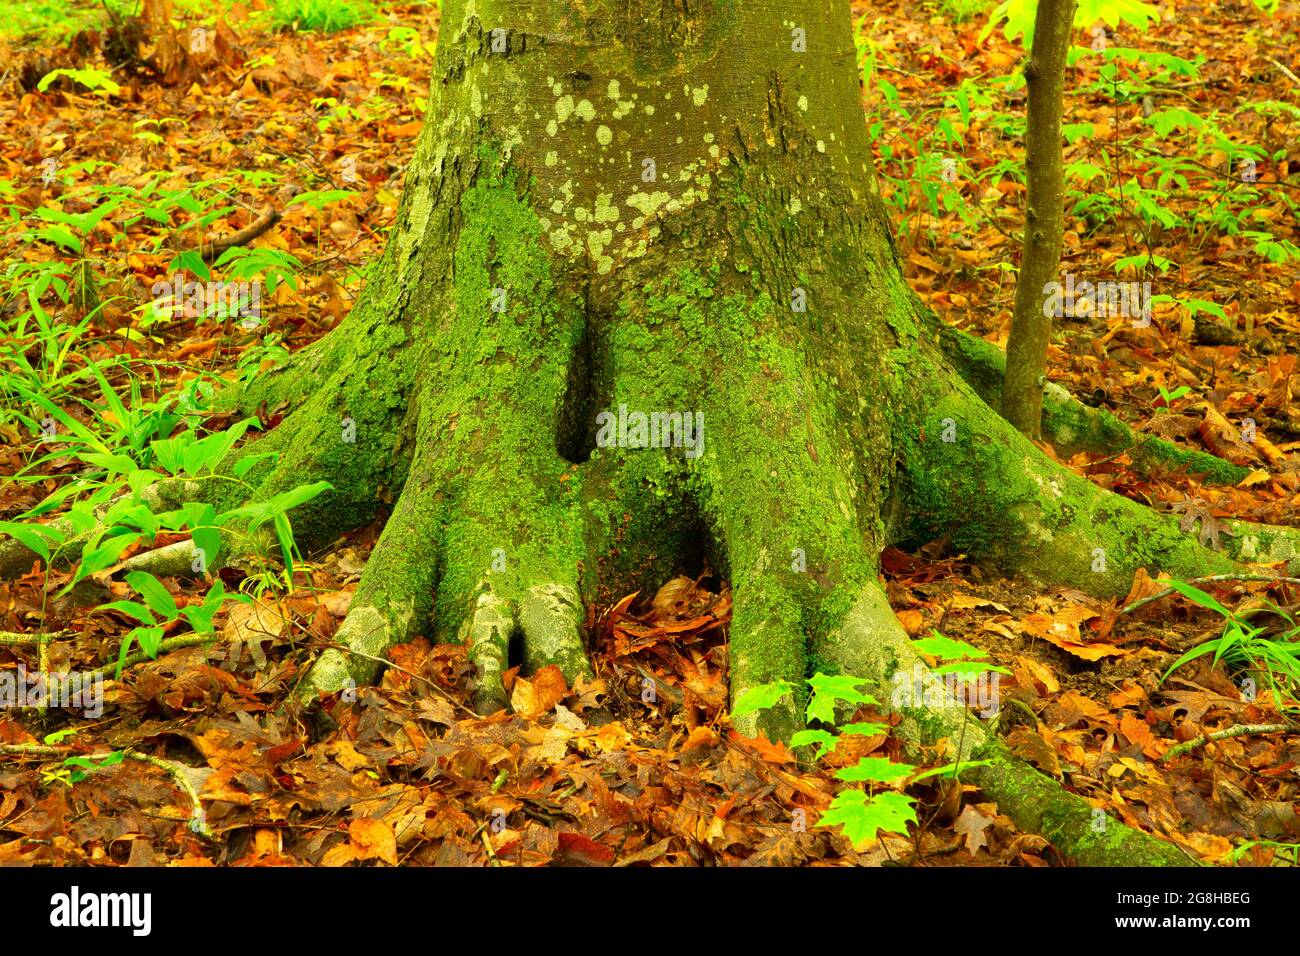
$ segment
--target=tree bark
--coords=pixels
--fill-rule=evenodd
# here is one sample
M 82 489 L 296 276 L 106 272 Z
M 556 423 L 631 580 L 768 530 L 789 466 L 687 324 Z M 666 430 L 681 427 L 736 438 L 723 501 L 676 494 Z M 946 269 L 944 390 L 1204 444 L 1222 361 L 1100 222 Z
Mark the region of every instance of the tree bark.
M 1195 576 L 1237 567 L 1180 532 L 1176 521 L 1097 488 L 1049 459 L 981 399 L 944 354 L 939 322 L 908 290 L 872 172 L 847 2 L 836 0 L 592 0 L 445 0 L 429 108 L 388 246 L 351 315 L 335 331 L 229 399 L 234 408 L 289 407 L 280 425 L 236 454 L 260 457 L 245 476 L 261 501 L 308 481 L 328 480 L 334 489 L 294 511 L 294 528 L 306 549 L 390 511 L 332 649 L 315 661 L 300 687 L 305 702 L 375 676 L 389 648 L 418 634 L 468 643 L 480 710 L 504 707 L 503 671 L 557 664 L 570 680 L 589 673 L 582 612 L 705 561 L 730 581 L 735 599 L 729 647 L 731 693 L 823 672 L 861 676 L 888 700 L 893 675 L 920 662 L 878 583 L 885 541 L 946 535 L 974 557 L 1102 594 L 1124 594 L 1137 568 Z M 1087 804 L 1011 758 L 988 733 L 962 731 L 966 754 L 994 760 L 979 780 L 1012 818 L 1049 829 L 1061 852 L 1082 862 L 1180 862 L 1181 854 L 1117 823 L 1099 840 Z M 904 706 L 898 731 L 908 743 L 956 751 L 960 712 Z M 786 738 L 799 727 L 802 701 L 735 722 L 743 732 Z M 638 431 L 636 415 L 679 416 L 666 444 Z M 244 502 L 246 485 L 211 483 L 221 507 Z
M 1007 366 L 1002 398 L 1002 414 L 1028 438 L 1040 439 L 1043 394 L 1046 383 L 1046 356 L 1053 322 L 1043 306 L 1047 284 L 1057 279 L 1064 229 L 1061 131 L 1065 64 L 1076 6 L 1075 0 L 1038 0 L 1031 54 L 1025 72 L 1028 89 L 1026 140 L 1027 193 L 1024 246 L 1007 349 Z

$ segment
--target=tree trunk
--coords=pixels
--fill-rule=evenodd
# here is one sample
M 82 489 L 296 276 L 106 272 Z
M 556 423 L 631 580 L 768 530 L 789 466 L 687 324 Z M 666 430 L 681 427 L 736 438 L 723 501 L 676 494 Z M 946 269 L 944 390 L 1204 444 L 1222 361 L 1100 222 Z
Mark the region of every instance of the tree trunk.
M 349 649 L 324 653 L 302 684 L 305 698 L 373 678 L 387 648 L 418 633 L 468 642 L 480 709 L 504 706 L 501 673 L 517 659 L 528 668 L 557 663 L 571 680 L 587 672 L 582 610 L 706 561 L 732 582 L 735 604 L 729 647 L 731 695 L 780 678 L 797 684 L 816 671 L 852 673 L 887 689 L 894 673 L 919 661 L 877 582 L 884 542 L 947 535 L 972 556 L 1104 594 L 1123 594 L 1137 567 L 1193 575 L 1235 566 L 1179 532 L 1176 522 L 1099 489 L 1052 462 L 982 401 L 944 358 L 937 321 L 908 291 L 874 182 L 847 6 L 842 0 L 587 0 L 446 0 L 428 114 L 389 245 L 356 309 L 338 329 L 239 396 L 245 408 L 290 402 L 288 417 L 244 454 L 276 453 L 250 472 L 264 498 L 308 480 L 328 479 L 335 489 L 294 512 L 303 543 L 321 543 L 393 506 L 336 640 Z M 984 786 L 1006 811 L 1059 833 L 1058 848 L 1083 860 L 1181 861 L 1167 845 L 1117 825 L 1099 842 L 1088 805 L 1008 757 L 995 739 L 972 727 L 965 748 L 995 760 Z M 959 716 L 903 706 L 899 732 L 916 744 L 958 740 Z M 801 724 L 797 705 L 738 722 L 744 731 L 786 737 Z
M 1038 0 L 1030 59 L 1025 71 L 1028 90 L 1026 138 L 1027 204 L 1022 262 L 1017 285 L 1012 325 L 1007 348 L 1007 361 L 1002 410 L 1004 416 L 1024 434 L 1034 440 L 1040 439 L 1043 396 L 1046 383 L 1046 357 L 1053 322 L 1044 307 L 1045 287 L 1057 278 L 1063 240 L 1063 181 L 1061 135 L 1065 67 L 1077 0 Z

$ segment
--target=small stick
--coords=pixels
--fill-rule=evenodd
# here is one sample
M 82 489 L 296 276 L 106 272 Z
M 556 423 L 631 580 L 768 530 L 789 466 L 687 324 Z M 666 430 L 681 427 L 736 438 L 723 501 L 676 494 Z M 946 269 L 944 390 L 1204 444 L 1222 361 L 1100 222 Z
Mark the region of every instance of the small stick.
M 1191 740 L 1176 745 L 1157 760 L 1162 763 L 1206 744 L 1211 741 L 1218 741 L 1246 735 L 1275 733 L 1282 732 L 1292 729 L 1288 724 L 1242 724 L 1223 730 L 1200 736 Z
M 1278 583 L 1300 584 L 1300 578 L 1282 576 L 1255 574 L 1221 574 L 1193 579 L 1186 583 L 1193 584 L 1199 584 L 1232 581 L 1260 581 Z M 1176 589 L 1168 588 L 1155 594 L 1138 600 L 1119 611 L 1117 617 L 1123 615 L 1175 593 Z
M 185 774 L 186 768 L 176 762 L 141 753 L 131 748 L 122 751 L 125 758 L 149 764 L 165 771 L 186 795 L 192 804 L 192 810 L 189 825 L 194 832 L 210 840 L 214 838 L 203 811 L 199 795 Z M 84 754 L 67 747 L 60 747 L 32 744 L 0 744 L 0 755 L 65 758 L 72 756 L 82 756 L 102 759 L 110 754 Z
M 65 629 L 60 631 L 37 633 L 31 633 L 0 631 L 0 645 L 38 644 L 71 635 L 73 631 Z
M 242 246 L 266 232 L 280 220 L 280 213 L 268 205 L 256 219 L 243 229 L 227 237 L 202 244 L 199 251 L 204 262 L 212 262 L 227 250 L 235 246 Z

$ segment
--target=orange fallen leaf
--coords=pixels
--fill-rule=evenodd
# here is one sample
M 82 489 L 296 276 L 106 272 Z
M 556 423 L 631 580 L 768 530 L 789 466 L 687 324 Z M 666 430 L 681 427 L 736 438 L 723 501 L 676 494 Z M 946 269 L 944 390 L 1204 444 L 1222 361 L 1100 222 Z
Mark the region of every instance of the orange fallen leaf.
M 913 636 L 920 632 L 924 624 L 924 618 L 921 612 L 915 609 L 906 609 L 895 613 L 900 623 L 909 635 Z
M 392 827 L 382 820 L 365 818 L 352 821 L 349 829 L 349 837 L 358 860 L 378 859 L 393 866 L 397 866 L 396 839 Z
M 569 693 L 567 683 L 558 666 L 548 665 L 535 673 L 531 679 L 516 677 L 511 694 L 511 705 L 514 711 L 529 719 L 535 719 L 551 711 L 557 703 L 564 699 Z
M 1124 656 L 1130 652 L 1126 649 L 1102 643 L 1086 643 L 1081 640 L 1077 619 L 1071 619 L 1070 610 L 1066 610 L 1052 615 L 1034 613 L 1023 619 L 1021 624 L 1025 632 L 1043 639 L 1065 651 L 1085 660 L 1094 661 L 1110 656 Z M 1078 611 L 1086 612 L 1087 617 L 1096 617 L 1098 612 L 1079 607 Z

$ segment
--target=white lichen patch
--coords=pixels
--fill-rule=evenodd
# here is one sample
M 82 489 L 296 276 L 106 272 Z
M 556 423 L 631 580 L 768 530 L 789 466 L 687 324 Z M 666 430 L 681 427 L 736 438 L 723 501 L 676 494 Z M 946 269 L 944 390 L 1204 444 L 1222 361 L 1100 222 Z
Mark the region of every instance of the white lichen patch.
M 617 207 L 612 203 L 613 197 L 611 193 L 599 193 L 597 199 L 594 214 L 595 221 L 600 223 L 617 222 L 621 216 Z
M 596 136 L 597 142 L 602 146 L 607 146 L 613 141 L 613 131 L 607 126 L 603 124 L 597 127 Z
M 803 112 L 807 112 L 809 108 L 809 102 L 806 95 L 801 95 L 797 102 L 798 108 Z
M 691 90 L 691 96 L 693 104 L 697 107 L 702 107 L 707 100 L 710 86 L 706 83 L 701 86 Z
M 670 200 L 670 195 L 663 191 L 657 191 L 653 193 L 640 192 L 634 193 L 625 200 L 625 204 L 641 213 L 643 217 L 648 218 L 652 216 Z

